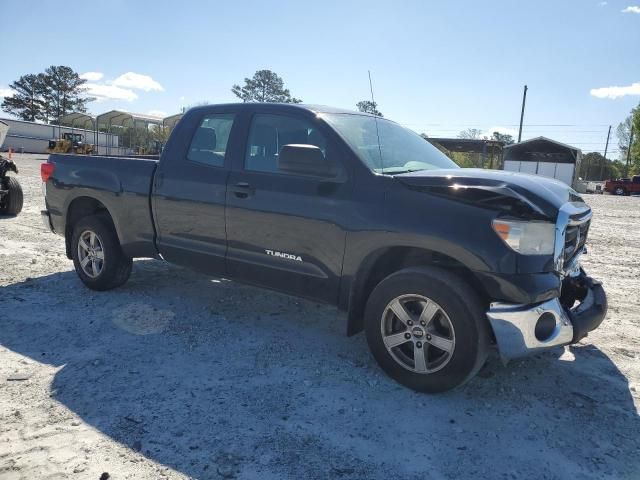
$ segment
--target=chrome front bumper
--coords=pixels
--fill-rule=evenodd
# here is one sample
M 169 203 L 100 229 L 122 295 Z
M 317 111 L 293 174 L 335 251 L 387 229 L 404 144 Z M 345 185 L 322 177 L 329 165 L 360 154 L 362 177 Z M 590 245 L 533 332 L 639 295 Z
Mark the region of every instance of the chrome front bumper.
M 562 345 L 566 345 L 572 342 L 573 336 L 573 326 L 557 298 L 534 306 L 526 305 L 517 305 L 502 303 L 493 303 L 487 314 L 494 333 L 501 358 L 507 360 L 528 355 L 536 351 Z M 540 341 L 536 335 L 536 325 L 541 316 L 546 313 L 551 313 L 555 321 L 555 328 L 549 337 Z
M 580 292 L 578 302 L 573 308 L 569 309 L 562 306 L 560 299 L 556 298 L 534 305 L 520 305 L 501 303 L 492 303 L 487 315 L 495 336 L 500 355 L 504 362 L 549 348 L 566 345 L 577 342 L 601 324 L 607 314 L 607 298 L 601 283 L 586 276 L 580 269 L 580 275 L 571 281 L 575 290 Z

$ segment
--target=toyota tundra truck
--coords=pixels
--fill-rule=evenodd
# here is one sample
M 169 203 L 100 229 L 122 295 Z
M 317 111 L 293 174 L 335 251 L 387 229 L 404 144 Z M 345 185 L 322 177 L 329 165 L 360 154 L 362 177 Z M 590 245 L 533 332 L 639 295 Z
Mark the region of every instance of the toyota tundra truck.
M 155 258 L 219 276 L 334 305 L 346 312 L 348 336 L 364 330 L 371 352 L 382 369 L 396 381 L 420 392 L 441 392 L 463 384 L 477 373 L 493 348 L 505 361 L 554 347 L 576 343 L 601 324 L 607 312 L 607 299 L 601 283 L 588 276 L 580 266 L 593 214 L 577 192 L 557 180 L 511 172 L 461 168 L 419 135 L 389 120 L 367 114 L 317 106 L 247 103 L 203 106 L 189 110 L 174 129 L 160 157 L 125 157 L 54 154 L 41 166 L 46 208 L 41 214 L 46 227 L 65 238 L 66 252 L 82 282 L 92 290 L 108 290 L 123 285 L 131 274 L 133 257 Z

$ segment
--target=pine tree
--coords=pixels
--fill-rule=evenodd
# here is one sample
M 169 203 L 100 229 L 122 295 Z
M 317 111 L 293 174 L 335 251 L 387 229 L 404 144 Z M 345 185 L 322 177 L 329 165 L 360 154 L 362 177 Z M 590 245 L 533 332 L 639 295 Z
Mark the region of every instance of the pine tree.
M 22 76 L 17 80 L 10 84 L 9 87 L 13 91 L 13 95 L 4 98 L 1 106 L 2 110 L 23 120 L 28 121 L 45 120 L 43 115 L 44 107 L 43 91 L 44 89 L 42 76 L 34 74 L 28 74 Z
M 284 88 L 284 84 L 283 79 L 274 72 L 267 70 L 258 70 L 251 79 L 245 78 L 245 85 L 241 87 L 240 85 L 233 85 L 231 91 L 244 102 L 263 102 L 286 103 L 302 103 L 299 99 L 292 97 L 289 90 Z

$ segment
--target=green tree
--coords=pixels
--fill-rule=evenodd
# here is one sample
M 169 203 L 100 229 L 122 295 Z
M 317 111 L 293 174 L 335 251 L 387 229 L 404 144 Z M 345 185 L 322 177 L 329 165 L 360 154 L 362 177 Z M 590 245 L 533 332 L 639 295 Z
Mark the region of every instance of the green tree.
M 358 111 L 375 115 L 383 118 L 383 114 L 377 109 L 377 103 L 373 101 L 363 100 L 356 104 Z
M 291 96 L 290 91 L 284 87 L 284 80 L 275 73 L 269 70 L 259 70 L 254 74 L 253 78 L 244 78 L 245 86 L 233 85 L 231 91 L 244 102 L 263 102 L 286 103 L 301 103 L 301 100 Z
M 632 110 L 632 120 L 631 120 L 633 128 L 633 141 L 631 146 L 631 150 L 629 158 L 630 175 L 636 175 L 640 174 L 640 104 Z
M 86 104 L 95 99 L 84 96 L 85 90 L 83 86 L 86 80 L 80 78 L 78 74 L 69 67 L 63 66 L 52 66 L 46 69 L 44 73 L 24 75 L 10 85 L 14 95 L 4 98 L 1 106 L 4 111 L 24 120 L 31 121 L 56 122 L 59 117 L 67 113 L 74 111 L 86 112 Z
M 45 105 L 43 97 L 43 92 L 44 88 L 43 84 L 42 75 L 32 74 L 23 75 L 18 79 L 8 86 L 13 92 L 12 96 L 5 97 L 1 106 L 2 110 L 23 120 L 28 121 L 44 120 L 44 115 Z
M 628 117 L 617 126 L 617 135 L 619 144 L 620 160 L 625 166 L 622 171 L 624 176 L 631 175 L 640 174 L 640 104 L 632 109 Z M 629 145 L 630 139 L 632 140 L 631 149 L 628 156 Z M 627 156 L 629 160 L 629 164 L 627 169 Z M 633 130 L 633 139 L 630 138 Z
M 578 171 L 578 176 L 584 180 L 603 180 L 611 178 L 618 178 L 622 174 L 618 164 L 623 165 L 618 162 L 613 162 L 607 159 L 601 154 L 598 152 L 590 152 L 583 155 L 581 161 Z
M 167 142 L 171 132 L 169 128 L 161 125 L 153 125 L 150 129 L 150 133 L 152 141 L 158 142 L 164 145 Z
M 87 81 L 81 78 L 73 69 L 67 66 L 51 66 L 45 70 L 43 78 L 44 88 L 43 93 L 44 101 L 48 108 L 48 113 L 55 124 L 61 116 L 75 111 L 80 112 L 86 112 L 86 104 L 95 99 L 93 98 L 84 96 L 85 90 L 83 86 Z
M 617 126 L 616 134 L 617 134 L 619 150 L 621 159 L 624 160 L 626 159 L 626 153 L 628 148 L 630 136 L 632 121 L 633 109 L 632 113 L 622 122 Z
M 500 133 L 500 132 L 495 131 L 492 135 L 491 139 L 497 141 L 503 142 L 506 145 L 510 145 L 515 143 L 515 141 L 512 135 Z

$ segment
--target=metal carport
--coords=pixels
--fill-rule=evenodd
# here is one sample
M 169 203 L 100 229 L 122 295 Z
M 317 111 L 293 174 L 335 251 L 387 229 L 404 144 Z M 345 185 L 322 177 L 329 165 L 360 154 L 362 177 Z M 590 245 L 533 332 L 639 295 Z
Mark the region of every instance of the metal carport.
M 104 130 L 112 140 L 113 128 L 117 127 L 124 130 L 127 125 L 135 131 L 142 125 L 144 130 L 148 131 L 150 125 L 155 125 L 162 126 L 164 122 L 162 118 L 149 115 L 133 113 L 119 110 L 113 110 L 96 116 L 96 123 L 97 131 L 104 127 Z M 135 152 L 136 148 L 143 145 L 132 145 L 131 137 L 129 137 L 129 145 L 126 147 Z M 113 144 L 107 145 L 107 154 L 110 155 Z
M 164 118 L 163 121 L 163 127 L 167 128 L 170 130 L 172 130 L 183 116 L 183 112 L 178 114 L 172 115 Z

